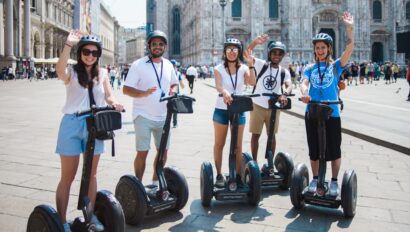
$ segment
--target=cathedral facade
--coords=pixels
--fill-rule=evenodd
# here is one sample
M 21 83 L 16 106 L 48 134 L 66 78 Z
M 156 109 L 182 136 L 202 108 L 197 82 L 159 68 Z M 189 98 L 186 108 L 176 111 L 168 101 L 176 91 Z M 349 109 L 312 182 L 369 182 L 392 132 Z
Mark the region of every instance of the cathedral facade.
M 201 64 L 211 65 L 221 61 L 223 38 L 236 37 L 246 46 L 258 35 L 264 33 L 269 35 L 270 39 L 284 42 L 287 46 L 288 50 L 286 59 L 290 62 L 311 62 L 313 58 L 313 48 L 311 40 L 316 33 L 323 32 L 330 34 L 334 40 L 334 57 L 340 57 L 346 45 L 346 32 L 341 17 L 344 11 L 348 11 L 354 16 L 355 48 L 350 61 L 368 61 L 383 62 L 388 60 L 401 63 L 405 63 L 405 56 L 409 59 L 409 45 L 398 50 L 397 41 L 398 34 L 406 41 L 410 41 L 410 0 L 267 0 L 147 0 L 147 30 L 155 29 L 164 31 L 169 37 L 167 56 L 178 60 L 184 65 L 193 64 Z M 267 58 L 266 46 L 258 46 L 254 51 L 258 57 Z

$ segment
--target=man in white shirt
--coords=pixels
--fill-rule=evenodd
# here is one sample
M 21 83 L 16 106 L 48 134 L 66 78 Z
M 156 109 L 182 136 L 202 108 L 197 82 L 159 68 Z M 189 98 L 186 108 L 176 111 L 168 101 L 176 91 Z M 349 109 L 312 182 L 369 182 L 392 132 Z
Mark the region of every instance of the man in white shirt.
M 193 93 L 194 83 L 195 78 L 197 78 L 198 74 L 197 69 L 192 65 L 190 65 L 186 72 L 186 77 L 189 83 L 189 87 L 191 91 L 190 90 L 191 95 Z
M 249 66 L 251 77 L 256 76 L 256 84 L 253 92 L 256 94 L 269 93 L 273 92 L 279 95 L 281 95 L 278 100 L 284 107 L 287 103 L 286 93 L 291 93 L 292 87 L 291 79 L 289 71 L 279 65 L 283 58 L 286 52 L 286 47 L 281 41 L 271 41 L 268 45 L 268 57 L 267 61 L 256 58 L 254 58 L 254 66 Z M 264 125 L 265 123 L 268 132 L 270 121 L 270 117 L 272 109 L 269 109 L 269 97 L 262 96 L 253 99 L 253 110 L 250 114 L 250 125 L 249 129 L 252 134 L 251 141 L 251 148 L 253 160 L 257 161 L 257 156 L 259 144 L 259 139 Z M 256 45 L 265 43 L 268 39 L 267 35 L 263 34 L 254 39 L 248 47 L 245 55 L 251 55 L 253 50 Z M 279 119 L 280 111 L 277 111 L 275 120 L 274 131 L 272 141 L 272 153 L 275 154 L 276 142 L 275 134 L 278 130 Z M 282 91 L 283 84 L 287 87 Z
M 137 60 L 132 64 L 127 76 L 123 89 L 123 93 L 133 98 L 133 120 L 135 129 L 136 141 L 136 148 L 137 154 L 134 163 L 135 174 L 141 181 L 145 170 L 145 163 L 150 147 L 151 133 L 154 138 L 156 149 L 159 150 L 160 141 L 167 111 L 166 102 L 160 102 L 160 99 L 168 95 L 173 95 L 177 92 L 178 82 L 173 66 L 169 60 L 162 57 L 167 47 L 167 37 L 165 33 L 161 31 L 153 31 L 148 35 L 146 40 L 150 54 Z M 158 185 L 158 178 L 154 172 L 152 180 L 154 185 Z M 166 161 L 169 144 L 169 139 L 164 156 L 164 165 Z M 154 167 L 157 161 L 155 158 Z

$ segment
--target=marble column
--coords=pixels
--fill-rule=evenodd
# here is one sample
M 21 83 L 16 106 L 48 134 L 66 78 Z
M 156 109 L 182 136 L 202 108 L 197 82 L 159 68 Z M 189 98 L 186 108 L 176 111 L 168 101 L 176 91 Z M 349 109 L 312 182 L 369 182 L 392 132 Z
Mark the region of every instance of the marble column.
M 30 0 L 25 0 L 24 3 L 24 52 L 23 56 L 26 57 L 30 57 L 30 31 L 31 25 L 30 20 L 31 16 L 30 7 Z
M 5 56 L 7 60 L 15 60 L 15 57 L 13 53 L 14 49 L 13 38 L 14 31 L 13 33 L 13 0 L 5 0 L 4 3 L 5 3 L 4 7 L 5 7 L 5 34 L 4 38 L 5 42 Z

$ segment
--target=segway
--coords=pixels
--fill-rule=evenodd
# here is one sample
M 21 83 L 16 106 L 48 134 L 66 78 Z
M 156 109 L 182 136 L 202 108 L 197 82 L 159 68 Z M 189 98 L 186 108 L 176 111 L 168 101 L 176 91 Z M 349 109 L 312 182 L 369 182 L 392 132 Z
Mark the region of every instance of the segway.
M 77 217 L 70 225 L 72 231 L 78 231 L 83 232 L 95 231 L 95 225 L 89 222 L 94 213 L 104 226 L 104 231 L 123 232 L 125 229 L 124 216 L 122 208 L 120 204 L 111 192 L 104 190 L 98 191 L 93 212 L 88 194 L 95 144 L 97 132 L 110 133 L 109 131 L 115 130 L 121 128 L 121 114 L 114 110 L 113 106 L 99 107 L 93 107 L 89 110 L 77 113 L 77 117 L 89 115 L 86 119 L 87 124 L 88 136 L 84 158 L 82 175 L 77 209 L 82 211 L 84 217 Z M 56 210 L 51 206 L 43 204 L 35 207 L 29 217 L 27 227 L 27 232 L 37 232 L 41 231 L 52 232 L 64 232 L 63 224 Z M 107 125 L 105 118 L 109 113 L 115 120 L 115 125 Z M 109 129 L 106 131 L 101 131 L 100 128 Z
M 164 162 L 163 160 L 169 135 L 172 113 L 193 113 L 192 105 L 195 99 L 184 95 L 176 95 L 163 98 L 159 101 L 164 101 L 168 100 L 167 107 L 167 113 L 165 122 L 157 155 L 157 162 L 155 167 L 155 171 L 159 180 L 159 186 L 149 185 L 144 186 L 141 181 L 135 175 L 125 175 L 121 177 L 116 187 L 115 195 L 123 207 L 126 223 L 132 225 L 137 225 L 141 223 L 145 217 L 156 215 L 166 210 L 180 211 L 186 205 L 189 194 L 188 187 L 185 176 L 175 167 L 164 167 Z
M 251 111 L 253 108 L 251 97 L 261 96 L 258 94 L 253 94 L 251 95 L 232 95 L 233 99 L 232 103 L 228 107 L 228 111 L 232 118 L 230 122 L 231 134 L 229 157 L 229 174 L 226 178 L 225 186 L 221 188 L 214 186 L 212 164 L 208 161 L 202 163 L 200 173 L 200 188 L 202 205 L 206 207 L 210 206 L 212 198 L 215 197 L 216 200 L 225 201 L 236 200 L 234 201 L 247 200 L 249 204 L 256 206 L 259 204 L 261 191 L 260 186 L 261 178 L 258 164 L 252 160 L 247 163 L 244 171 L 244 175 L 241 177 L 244 183 L 243 186 L 238 186 L 236 180 L 236 151 L 239 121 L 239 116 L 241 112 Z
M 274 129 L 277 110 L 284 110 L 291 109 L 291 100 L 289 97 L 287 100 L 288 102 L 286 106 L 281 105 L 278 100 L 281 95 L 271 92 L 273 93 L 263 93 L 262 96 L 266 96 L 270 97 L 269 102 L 269 108 L 272 109 L 270 117 L 270 123 L 268 133 L 267 143 L 266 147 L 265 156 L 267 163 L 263 164 L 261 171 L 261 188 L 264 189 L 276 188 L 287 189 L 290 187 L 290 181 L 294 166 L 293 161 L 289 154 L 281 152 L 278 152 L 274 160 L 274 155 L 272 149 L 272 141 L 274 134 Z M 245 173 L 246 165 L 247 163 L 252 160 L 252 156 L 247 153 L 243 153 L 242 160 L 241 173 Z M 286 96 L 294 96 L 294 94 L 286 94 Z M 277 170 L 275 172 L 274 166 Z
M 356 212 L 357 194 L 357 177 L 354 170 L 345 171 L 342 182 L 341 193 L 337 196 L 332 196 L 328 193 L 329 185 L 329 181 L 325 181 L 326 169 L 325 151 L 326 147 L 326 126 L 325 121 L 329 119 L 333 109 L 328 105 L 333 104 L 341 104 L 341 101 L 310 101 L 308 104 L 308 117 L 312 117 L 318 121 L 318 125 L 319 157 L 319 171 L 317 187 L 317 191 L 314 193 L 308 191 L 309 177 L 307 165 L 299 163 L 294 169 L 292 176 L 292 181 L 290 189 L 290 197 L 293 205 L 297 210 L 305 206 L 305 204 L 309 204 L 337 209 L 341 205 L 345 217 L 354 217 Z

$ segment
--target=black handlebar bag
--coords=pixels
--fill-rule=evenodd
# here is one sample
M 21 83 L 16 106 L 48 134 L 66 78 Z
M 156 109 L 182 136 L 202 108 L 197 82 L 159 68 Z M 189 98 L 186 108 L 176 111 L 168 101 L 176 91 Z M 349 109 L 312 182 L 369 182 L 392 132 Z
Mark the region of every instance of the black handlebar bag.
M 333 111 L 333 110 L 329 105 L 323 104 L 308 104 L 308 116 L 310 119 L 317 120 L 321 119 L 326 120 L 328 120 L 330 117 Z
M 115 135 L 113 131 L 119 129 L 121 129 L 122 125 L 121 113 L 117 111 L 113 110 L 109 111 L 98 112 L 95 116 L 96 133 L 96 138 L 100 140 L 107 140 L 112 139 Z
M 178 97 L 168 100 L 167 106 L 169 110 L 173 113 L 187 113 L 185 114 L 193 113 L 193 105 L 194 99 L 184 96 L 178 96 Z
M 233 100 L 230 105 L 227 105 L 227 109 L 229 113 L 240 113 L 253 110 L 253 103 L 251 97 L 245 96 L 235 96 L 233 99 Z

